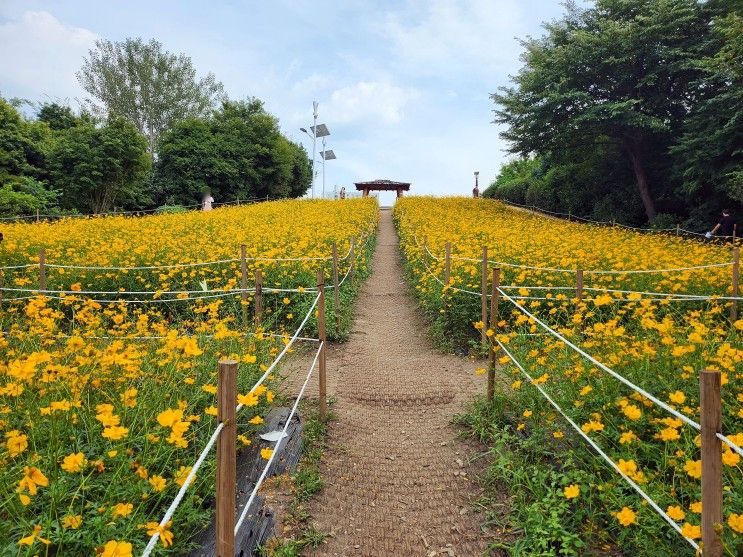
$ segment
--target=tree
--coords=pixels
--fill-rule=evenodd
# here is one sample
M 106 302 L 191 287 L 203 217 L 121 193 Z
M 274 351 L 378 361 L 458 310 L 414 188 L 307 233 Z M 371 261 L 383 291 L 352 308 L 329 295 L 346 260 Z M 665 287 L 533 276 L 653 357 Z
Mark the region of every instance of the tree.
M 62 202 L 63 208 L 98 213 L 108 211 L 118 203 L 130 208 L 147 204 L 150 200 L 146 185 L 152 162 L 147 151 L 147 141 L 132 124 L 120 117 L 113 116 L 102 128 L 89 124 L 82 124 L 66 130 L 55 143 L 49 155 L 49 168 L 50 182 L 63 193 Z
M 732 201 L 743 206 L 743 17 L 734 13 L 715 19 L 712 31 L 720 43 L 715 53 L 699 61 L 698 65 L 703 73 L 697 85 L 705 96 L 693 109 L 684 126 L 684 132 L 671 150 L 677 157 L 678 165 L 683 176 L 683 193 L 694 198 L 698 207 L 709 206 L 707 213 L 717 212 Z
M 223 96 L 223 87 L 210 72 L 204 79 L 198 80 L 190 58 L 182 54 L 176 55 L 164 50 L 162 44 L 154 40 L 145 43 L 141 38 L 128 38 L 121 42 L 98 40 L 95 48 L 90 50 L 77 77 L 84 89 L 94 97 L 100 104 L 88 101 L 96 113 L 122 116 L 134 124 L 140 132 L 146 136 L 150 153 L 154 155 L 157 149 L 158 141 L 163 132 L 189 116 L 205 116 Z
M 47 126 L 27 121 L 23 118 L 16 108 L 0 97 L 0 185 L 12 177 L 27 176 L 37 177 L 42 173 L 45 162 L 45 151 L 43 147 L 49 131 Z
M 582 11 L 568 3 L 568 13 L 562 20 L 545 25 L 547 36 L 524 41 L 524 66 L 514 78 L 515 87 L 503 88 L 491 97 L 498 106 L 495 121 L 510 127 L 501 135 L 511 143 L 511 151 L 525 156 L 563 152 L 563 157 L 584 146 L 607 142 L 617 145 L 629 161 L 647 219 L 652 220 L 657 214 L 656 200 L 667 195 L 651 179 L 659 167 L 671 167 L 668 149 L 699 93 L 694 85 L 702 73 L 692 61 L 704 57 L 709 48 L 708 31 L 712 14 L 694 0 L 597 0 L 595 7 Z
M 37 115 L 37 119 L 42 122 L 46 122 L 50 129 L 56 131 L 68 129 L 79 124 L 79 119 L 73 112 L 69 106 L 64 106 L 57 103 L 46 103 L 41 106 Z
M 227 101 L 207 119 L 191 118 L 178 123 L 162 137 L 159 154 L 155 169 L 155 184 L 158 202 L 193 204 L 208 190 L 219 201 L 268 197 L 273 198 L 299 196 L 305 193 L 312 179 L 305 149 L 282 136 L 276 118 L 266 112 L 262 102 L 256 99 L 243 101 Z

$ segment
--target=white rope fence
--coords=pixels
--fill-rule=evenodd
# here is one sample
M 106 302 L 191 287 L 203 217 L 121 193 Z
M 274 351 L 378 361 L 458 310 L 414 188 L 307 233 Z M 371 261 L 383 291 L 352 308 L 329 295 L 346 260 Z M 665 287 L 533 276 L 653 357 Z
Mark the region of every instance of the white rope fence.
M 178 263 L 161 265 L 139 266 L 100 266 L 78 265 L 68 265 L 45 262 L 45 267 L 69 270 L 114 271 L 159 270 L 200 267 L 242 262 L 241 258 L 226 259 L 187 263 Z M 257 256 L 255 257 L 246 257 L 245 261 L 266 262 L 291 262 L 314 261 L 328 261 L 332 260 L 332 256 L 316 257 L 292 257 L 274 258 Z M 39 263 L 24 264 L 7 266 L 0 267 L 0 270 L 9 270 L 33 268 L 39 268 Z M 345 261 L 351 253 L 351 248 L 349 243 L 349 248 L 347 252 L 339 261 Z M 365 247 L 371 236 L 368 234 L 362 247 Z
M 618 466 L 560 407 L 544 390 L 539 384 L 535 383 L 531 376 L 511 353 L 497 338 L 496 341 L 509 358 L 529 381 L 540 393 L 565 419 L 586 442 L 655 510 L 655 511 L 697 551 L 699 548 L 698 544 L 692 539 L 683 536 L 682 530 L 670 516 L 635 482 L 625 473 Z
M 160 528 L 164 528 L 171 519 L 181 502 L 188 488 L 193 481 L 198 470 L 213 447 L 225 424 L 220 423 L 217 427 L 199 456 L 173 501 L 165 513 L 159 524 Z M 311 316 L 320 298 L 319 294 L 290 340 L 264 373 L 250 390 L 249 394 L 253 393 L 267 378 L 289 350 Z M 141 557 L 149 557 L 156 544 L 160 534 L 159 528 L 151 537 Z M 311 372 L 320 353 L 323 343 L 320 343 L 315 360 L 310 371 Z M 236 415 L 245 406 L 239 403 L 236 408 Z M 265 469 L 260 480 L 265 476 Z
M 319 356 L 325 342 L 321 342 L 316 353 L 305 380 L 297 396 L 294 404 L 289 415 L 286 420 L 285 425 L 281 433 L 279 440 L 277 440 L 272 453 L 256 483 L 235 525 L 234 533 L 236 536 L 246 518 L 253 502 L 276 456 L 279 452 L 281 448 L 281 444 L 286 434 L 288 428 L 295 413 L 317 363 Z
M 592 356 L 570 341 L 558 332 L 554 330 L 505 293 L 502 289 L 498 288 L 502 296 L 511 303 L 534 322 L 541 326 L 544 330 L 600 369 L 604 371 L 631 389 L 649 400 L 684 423 L 701 432 L 701 425 L 659 399 L 641 387 L 635 384 L 610 368 Z M 743 457 L 743 449 L 731 441 L 724 435 L 717 433 L 717 437 L 729 447 Z

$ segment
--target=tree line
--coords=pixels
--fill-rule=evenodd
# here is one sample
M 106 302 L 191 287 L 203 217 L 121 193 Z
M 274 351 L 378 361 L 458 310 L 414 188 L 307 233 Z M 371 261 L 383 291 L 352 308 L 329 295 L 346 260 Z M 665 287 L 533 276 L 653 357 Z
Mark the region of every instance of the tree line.
M 159 207 L 170 208 L 198 203 L 207 191 L 219 202 L 264 198 L 301 197 L 311 184 L 311 163 L 304 147 L 281 134 L 277 118 L 267 112 L 260 99 L 229 100 L 212 74 L 198 80 L 189 57 L 166 52 L 159 42 L 128 39 L 119 43 L 100 40 L 85 59 L 77 77 L 90 96 L 78 111 L 58 102 L 35 105 L 25 100 L 0 98 L 0 215 L 98 213 L 120 210 L 145 210 Z
M 545 35 L 523 40 L 522 66 L 510 84 L 491 96 L 496 106 L 494 122 L 507 127 L 502 134 L 516 158 L 504 166 L 484 195 L 601 220 L 666 227 L 681 223 L 688 227 L 705 228 L 726 207 L 739 217 L 743 212 L 743 11 L 739 0 L 597 0 L 585 10 L 572 2 L 566 3 L 566 13 L 561 19 L 544 24 Z

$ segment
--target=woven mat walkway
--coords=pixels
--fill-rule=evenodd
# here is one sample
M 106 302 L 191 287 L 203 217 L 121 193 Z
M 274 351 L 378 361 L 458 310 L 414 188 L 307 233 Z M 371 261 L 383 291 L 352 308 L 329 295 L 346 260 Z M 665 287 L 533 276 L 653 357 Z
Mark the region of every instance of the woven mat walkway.
M 309 504 L 318 529 L 332 534 L 324 544 L 306 554 L 322 556 L 481 556 L 487 544 L 479 528 L 484 517 L 473 512 L 470 503 L 479 493 L 467 461 L 468 447 L 458 441 L 450 420 L 475 393 L 484 390 L 483 378 L 474 375 L 475 363 L 436 352 L 426 336 L 426 328 L 403 277 L 397 239 L 390 212 L 383 210 L 372 275 L 364 286 L 357 305 L 354 328 L 350 341 L 328 351 L 328 394 L 338 399 L 333 409 L 338 418 L 329 429 L 329 448 L 325 455 L 321 472 L 326 487 Z

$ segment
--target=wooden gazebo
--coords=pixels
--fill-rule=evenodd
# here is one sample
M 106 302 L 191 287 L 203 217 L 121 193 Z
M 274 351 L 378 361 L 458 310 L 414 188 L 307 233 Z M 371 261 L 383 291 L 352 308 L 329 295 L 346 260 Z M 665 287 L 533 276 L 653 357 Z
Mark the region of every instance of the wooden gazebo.
M 411 183 L 398 182 L 387 180 L 375 180 L 373 181 L 361 182 L 355 183 L 357 191 L 363 191 L 363 197 L 368 197 L 370 191 L 396 191 L 398 198 L 402 197 L 404 191 L 409 191 Z

